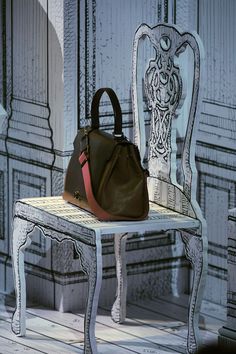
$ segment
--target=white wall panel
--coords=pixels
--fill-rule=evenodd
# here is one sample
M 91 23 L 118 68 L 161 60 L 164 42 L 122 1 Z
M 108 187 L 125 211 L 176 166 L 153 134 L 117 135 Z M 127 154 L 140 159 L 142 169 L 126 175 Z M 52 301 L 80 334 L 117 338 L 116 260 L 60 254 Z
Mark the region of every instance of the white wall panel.
M 236 106 L 236 82 L 233 78 L 235 77 L 235 68 L 236 46 L 235 36 L 236 36 L 235 16 L 236 12 L 236 2 L 233 0 L 221 1 L 223 0 L 199 0 L 199 31 L 205 45 L 206 51 L 206 61 L 205 96 L 208 100 L 231 106 Z
M 204 98 L 199 128 L 200 136 L 198 144 L 197 155 L 200 170 L 199 187 L 201 204 L 204 209 L 208 225 L 209 251 L 209 266 L 208 279 L 205 296 L 209 300 L 226 305 L 227 291 L 227 217 L 228 209 L 236 206 L 236 83 L 234 79 L 236 72 L 235 60 L 236 52 L 236 44 L 235 40 L 236 30 L 235 24 L 236 2 L 232 0 L 223 1 L 219 0 L 198 0 L 198 6 L 199 14 L 198 21 L 199 33 L 203 41 L 206 53 L 205 68 L 205 74 L 203 78 L 204 92 Z
M 13 96 L 34 102 L 47 103 L 47 96 L 48 92 L 47 87 L 47 41 L 45 40 L 47 37 L 47 15 L 42 7 L 37 0 L 13 0 L 12 5 L 12 54 L 13 84 Z M 43 0 L 45 6 L 46 8 L 47 0 Z

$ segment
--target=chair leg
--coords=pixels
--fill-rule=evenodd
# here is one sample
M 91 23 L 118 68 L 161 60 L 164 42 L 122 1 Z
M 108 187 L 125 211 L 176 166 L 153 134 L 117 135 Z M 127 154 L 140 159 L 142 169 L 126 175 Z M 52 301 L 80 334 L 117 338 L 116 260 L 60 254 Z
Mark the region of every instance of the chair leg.
M 12 255 L 14 275 L 15 288 L 16 294 L 16 308 L 12 320 L 12 330 L 16 335 L 20 336 L 24 336 L 26 331 L 26 318 L 25 314 L 26 312 L 26 288 L 25 283 L 24 260 L 24 252 L 25 248 L 29 246 L 31 242 L 31 238 L 27 235 L 32 232 L 34 228 L 34 224 L 25 220 L 15 217 L 13 225 L 13 234 Z
M 203 294 L 207 272 L 207 248 L 206 235 L 196 236 L 182 230 L 181 234 L 185 247 L 185 251 L 187 259 L 191 262 L 193 270 L 193 281 L 192 288 L 189 305 L 188 326 L 187 351 L 190 354 L 195 353 L 197 350 L 200 343 L 199 324 L 199 316 L 200 310 Z
M 96 238 L 96 247 L 84 244 L 80 242 L 76 242 L 75 245 L 76 249 L 80 256 L 81 266 L 83 271 L 87 274 L 88 278 L 88 294 L 87 305 L 84 324 L 84 354 L 97 354 L 97 349 L 95 335 L 95 327 L 97 311 L 100 290 L 101 286 L 102 278 L 102 257 L 100 236 Z
M 126 241 L 129 234 L 114 234 L 114 243 L 116 263 L 117 288 L 116 295 L 116 299 L 112 307 L 111 316 L 114 322 L 121 323 L 125 321 L 126 315 L 126 304 L 127 286 L 127 282 L 126 259 L 126 253 L 125 255 L 126 247 Z

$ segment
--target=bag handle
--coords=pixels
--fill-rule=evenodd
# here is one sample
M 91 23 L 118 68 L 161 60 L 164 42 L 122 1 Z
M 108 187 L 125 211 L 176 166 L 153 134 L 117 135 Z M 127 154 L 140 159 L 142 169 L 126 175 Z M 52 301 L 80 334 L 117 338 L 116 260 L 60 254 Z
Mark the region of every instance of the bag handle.
M 101 88 L 96 91 L 96 92 L 93 98 L 91 106 L 92 127 L 93 128 L 99 128 L 99 107 L 100 99 L 105 91 L 108 95 L 112 104 L 115 119 L 114 126 L 114 133 L 113 131 L 114 136 L 121 137 L 123 136 L 122 129 L 122 114 L 121 109 L 118 98 L 114 91 L 110 88 Z

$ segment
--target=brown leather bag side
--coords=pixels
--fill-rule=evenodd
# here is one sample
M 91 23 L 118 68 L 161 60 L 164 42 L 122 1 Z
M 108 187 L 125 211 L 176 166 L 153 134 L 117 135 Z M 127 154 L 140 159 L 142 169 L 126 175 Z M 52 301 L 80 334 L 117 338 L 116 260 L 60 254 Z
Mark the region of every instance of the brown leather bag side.
M 95 214 L 103 220 L 141 220 L 147 217 L 149 208 L 149 204 L 147 186 L 147 174 L 142 167 L 139 152 L 136 146 L 130 142 L 123 136 L 122 129 L 122 120 L 119 102 L 113 90 L 105 88 L 97 91 L 92 102 L 92 127 L 81 128 L 78 133 L 74 141 L 74 150 L 71 159 L 69 163 L 65 180 L 63 198 L 71 203 L 79 206 L 89 211 L 93 210 Z M 103 92 L 107 92 L 111 100 L 113 106 L 115 118 L 115 127 L 113 135 L 99 129 L 99 114 L 98 107 L 101 96 Z
M 128 142 L 118 144 L 114 150 L 111 158 L 107 163 L 102 176 L 97 194 L 97 199 L 104 210 L 105 210 L 112 215 L 119 215 L 121 220 L 140 220 L 145 219 L 148 213 L 148 196 L 146 180 L 147 176 L 143 170 L 137 158 L 134 146 Z

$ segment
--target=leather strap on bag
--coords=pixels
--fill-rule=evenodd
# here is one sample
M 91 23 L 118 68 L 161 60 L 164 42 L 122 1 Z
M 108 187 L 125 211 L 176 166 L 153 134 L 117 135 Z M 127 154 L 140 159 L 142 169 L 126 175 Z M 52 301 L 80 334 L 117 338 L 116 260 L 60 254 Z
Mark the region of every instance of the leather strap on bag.
M 112 133 L 116 136 L 123 136 L 122 129 L 122 114 L 121 109 L 118 98 L 117 97 L 114 91 L 110 88 L 99 88 L 101 89 L 97 90 L 93 98 L 91 108 L 92 128 L 99 128 L 99 103 L 102 96 L 105 91 L 107 93 L 109 97 L 113 107 L 115 120 L 114 125 L 114 133 Z
M 103 209 L 100 207 L 95 198 L 93 193 L 91 179 L 89 164 L 89 162 L 85 152 L 82 152 L 79 158 L 79 161 L 81 165 L 83 177 L 85 188 L 87 200 L 92 211 L 99 219 L 106 220 L 110 220 L 112 219 L 112 215 L 108 213 Z

